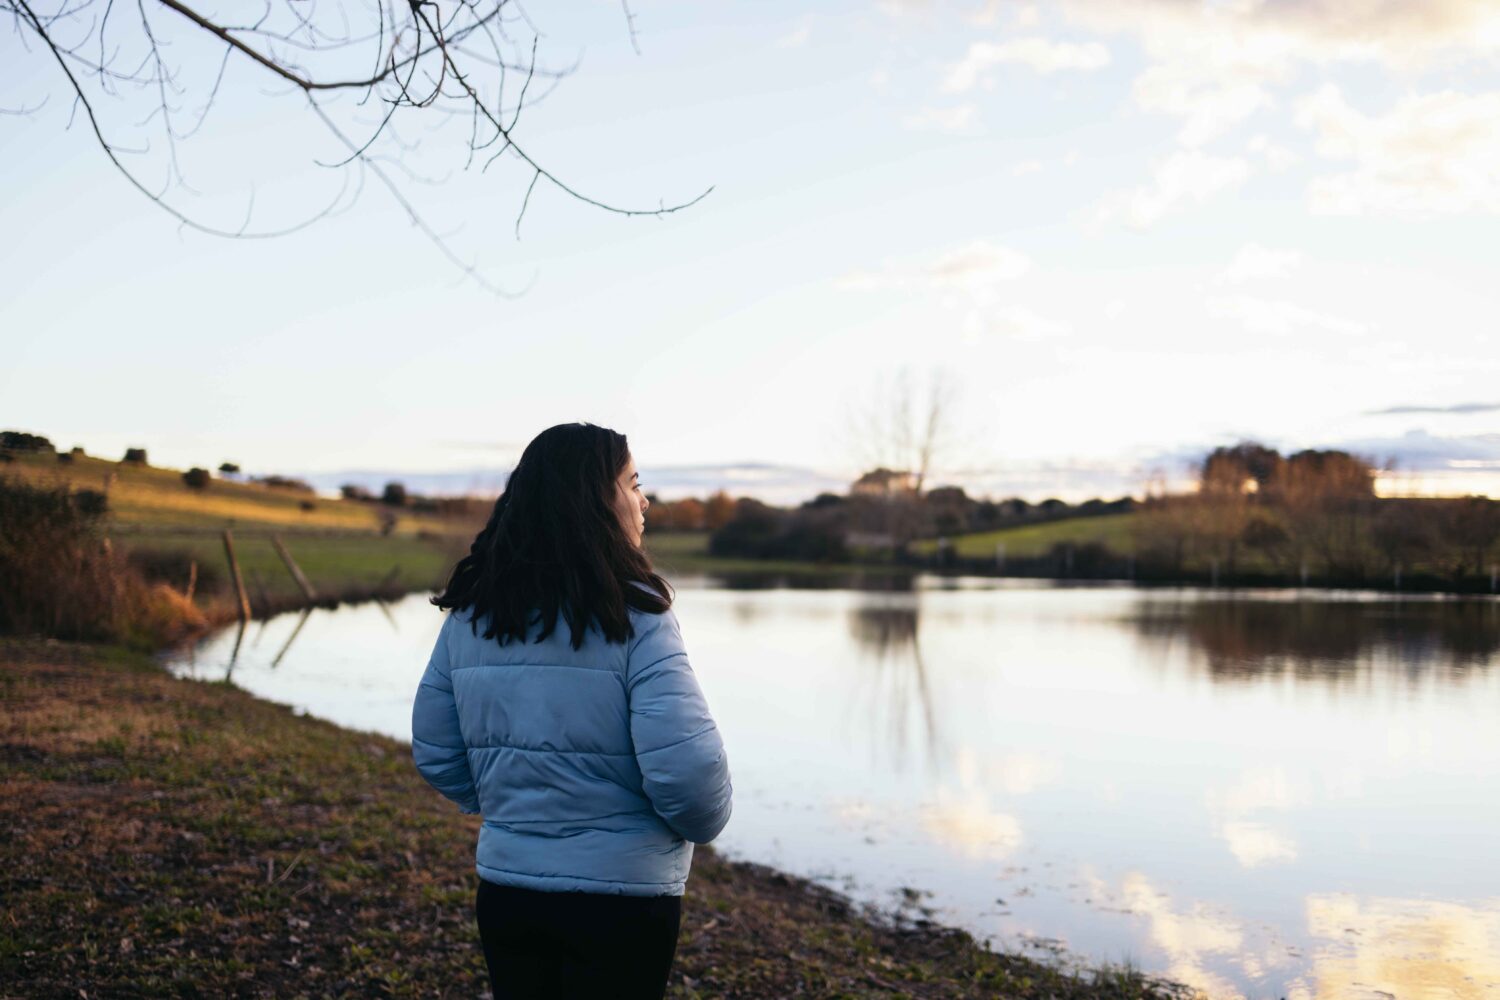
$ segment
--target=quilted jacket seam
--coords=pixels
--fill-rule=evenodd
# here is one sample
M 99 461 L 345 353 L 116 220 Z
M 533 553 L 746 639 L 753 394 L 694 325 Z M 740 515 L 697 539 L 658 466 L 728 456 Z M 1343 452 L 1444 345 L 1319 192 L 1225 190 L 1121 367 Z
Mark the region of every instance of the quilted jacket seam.
M 635 757 L 635 752 L 613 752 L 590 750 L 573 750 L 533 748 L 501 743 L 494 744 L 479 744 L 466 747 L 467 750 L 507 749 L 528 753 L 553 753 L 571 755 L 587 755 L 603 757 Z

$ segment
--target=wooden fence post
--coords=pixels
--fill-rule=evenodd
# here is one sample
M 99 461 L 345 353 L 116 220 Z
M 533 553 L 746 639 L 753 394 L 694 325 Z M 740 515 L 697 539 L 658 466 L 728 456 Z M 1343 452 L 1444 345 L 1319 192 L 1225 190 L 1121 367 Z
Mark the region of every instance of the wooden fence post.
M 232 532 L 226 528 L 223 532 L 223 540 L 235 587 L 239 605 L 240 619 L 243 623 L 251 618 L 250 606 L 238 562 L 235 553 Z
M 274 547 L 308 602 L 313 603 L 317 601 L 316 592 L 278 535 L 272 534 L 271 539 Z

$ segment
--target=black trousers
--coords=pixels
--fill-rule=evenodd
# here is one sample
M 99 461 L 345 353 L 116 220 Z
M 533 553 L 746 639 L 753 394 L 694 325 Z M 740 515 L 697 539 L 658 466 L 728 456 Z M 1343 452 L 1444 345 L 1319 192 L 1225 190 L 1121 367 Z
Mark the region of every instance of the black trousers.
M 576 892 L 542 892 L 499 885 L 480 879 L 476 902 L 476 916 L 495 1000 L 620 998 L 624 1000 L 660 1000 L 664 995 L 676 947 L 681 915 L 681 896 L 636 897 Z

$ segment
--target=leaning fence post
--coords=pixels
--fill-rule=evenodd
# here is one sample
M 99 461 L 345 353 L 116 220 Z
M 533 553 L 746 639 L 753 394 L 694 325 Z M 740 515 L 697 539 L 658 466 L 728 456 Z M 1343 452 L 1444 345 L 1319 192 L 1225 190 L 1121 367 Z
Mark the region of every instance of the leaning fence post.
M 239 604 L 240 620 L 244 622 L 249 620 L 251 616 L 249 602 L 234 549 L 232 532 L 226 528 L 223 532 L 223 540 Z
M 301 590 L 307 601 L 314 604 L 317 600 L 316 592 L 278 535 L 272 534 L 271 540 L 275 549 Z
M 190 563 L 188 580 L 184 594 L 184 598 L 187 603 L 191 604 L 194 596 L 198 575 L 198 568 L 196 560 L 191 560 Z

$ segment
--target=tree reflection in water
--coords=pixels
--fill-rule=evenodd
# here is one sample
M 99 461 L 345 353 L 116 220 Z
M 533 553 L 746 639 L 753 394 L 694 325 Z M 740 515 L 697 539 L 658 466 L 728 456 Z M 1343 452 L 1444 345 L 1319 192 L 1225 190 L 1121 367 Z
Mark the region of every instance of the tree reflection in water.
M 867 710 L 872 734 L 884 732 L 895 770 L 903 772 L 912 735 L 910 724 L 913 713 L 921 726 L 917 744 L 929 770 L 936 770 L 940 759 L 937 713 L 919 636 L 920 616 L 920 594 L 905 580 L 906 592 L 860 592 L 848 618 L 850 635 L 854 639 L 862 664 L 871 669 L 860 671 L 860 700 L 868 699 Z
M 1177 601 L 1149 597 L 1141 599 L 1130 619 L 1147 643 L 1169 646 L 1184 636 L 1199 655 L 1193 659 L 1217 681 L 1288 675 L 1300 679 L 1340 683 L 1374 671 L 1403 674 L 1412 681 L 1436 674 L 1450 680 L 1489 670 L 1500 651 L 1500 602 L 1485 600 L 1360 600 L 1189 599 Z

